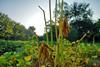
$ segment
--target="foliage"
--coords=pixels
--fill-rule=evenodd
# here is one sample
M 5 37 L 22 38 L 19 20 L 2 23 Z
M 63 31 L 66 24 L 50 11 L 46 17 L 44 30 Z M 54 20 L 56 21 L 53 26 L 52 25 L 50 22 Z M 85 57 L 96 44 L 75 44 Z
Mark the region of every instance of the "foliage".
M 6 52 L 9 52 L 16 51 L 18 47 L 19 49 L 22 45 L 23 44 L 25 43 L 17 42 L 10 41 L 0 40 L 0 55 L 1 55 Z M 15 45 L 14 46 L 14 44 L 15 44 Z
M 25 42 L 25 41 L 22 42 L 22 41 L 16 42 L 16 41 L 10 41 L 6 43 L 8 44 L 8 47 L 10 46 L 11 47 L 11 45 L 9 45 L 9 44 L 12 44 L 13 46 L 18 46 L 19 45 L 20 47 L 12 47 L 16 49 L 15 51 L 13 50 L 12 51 L 7 51 L 0 56 L 0 60 L 1 62 L 0 62 L 0 66 L 9 67 L 9 66 L 12 66 L 15 67 L 16 65 L 17 67 L 28 66 L 28 67 L 31 67 L 31 64 L 32 62 L 31 61 L 32 61 L 32 59 L 36 58 L 37 57 L 37 54 L 36 54 L 37 51 L 35 53 L 34 50 L 36 50 L 34 46 L 34 49 L 32 47 L 33 47 L 32 44 L 33 44 L 33 42 L 30 43 L 30 42 Z M 8 48 L 6 49 L 7 50 L 7 49 L 11 49 L 11 48 Z M 28 43 L 29 45 L 26 44 Z M 2 43 L 4 45 L 4 43 Z M 17 45 L 17 44 L 19 44 Z M 36 48 L 38 48 L 36 47 Z M 6 42 L 6 41 L 5 41 Z M 1 43 L 1 42 L 0 43 Z M 13 43 L 13 44 L 12 43 Z M 34 45 L 35 46 L 35 45 Z M 2 47 L 3 48 L 3 47 Z M 0 50 L 1 50 L 1 49 Z
M 64 5 L 64 10 L 65 16 L 66 16 L 73 20 L 79 19 L 90 18 L 92 16 L 92 12 L 90 8 L 89 7 L 88 9 L 89 5 L 88 3 L 82 3 L 74 2 L 73 4 L 69 5 L 65 2 Z
M 15 51 L 19 52 L 21 49 L 18 48 L 22 48 L 23 45 L 27 44 L 31 44 L 31 46 L 33 42 L 27 41 L 16 41 L 4 40 L 0 40 L 0 55 L 4 54 L 6 52 L 11 52 Z
M 22 25 L 16 22 L 11 19 L 6 15 L 4 13 L 0 13 L 0 39 L 4 39 L 8 40 L 6 39 L 17 40 L 28 40 L 33 38 L 30 38 L 34 35 L 35 35 L 34 29 L 35 30 L 34 26 L 31 26 L 27 29 Z
M 66 40 L 63 40 L 63 54 L 61 53 L 63 56 L 64 60 L 62 61 L 65 67 L 68 66 L 68 67 L 73 66 L 73 67 L 77 66 L 76 67 L 85 65 L 86 66 L 92 66 L 95 62 L 95 64 L 100 66 L 99 64 L 100 60 L 99 61 L 100 57 L 99 59 L 100 53 L 100 48 L 97 47 L 100 45 L 95 45 L 83 43 L 76 43 L 72 44 L 72 43 Z M 16 51 L 10 51 L 6 52 L 2 55 L 0 57 L 0 66 L 8 67 L 10 66 L 14 66 L 18 67 L 25 66 L 31 67 L 33 65 L 39 63 L 37 62 L 41 62 L 42 61 L 38 61 L 39 55 L 39 53 L 43 53 L 45 50 L 42 52 L 41 52 L 44 48 L 44 46 L 42 50 L 42 46 L 44 45 L 41 45 L 39 49 L 36 45 L 36 44 L 33 43 L 35 42 L 29 42 L 21 41 L 25 44 L 20 44 L 18 45 L 24 45 L 20 47 L 15 47 L 17 48 Z M 45 59 L 46 62 L 43 64 L 40 65 L 43 66 L 52 66 L 53 63 L 55 66 L 55 60 L 54 60 L 56 57 L 56 52 L 57 54 L 56 50 L 54 50 L 57 46 L 56 44 L 55 48 L 53 45 L 52 47 L 47 45 L 45 48 L 48 52 L 48 55 L 50 56 L 44 56 L 48 59 L 47 60 Z M 40 60 L 42 58 L 43 61 L 43 56 L 46 54 L 41 54 Z M 14 43 L 16 41 L 10 41 L 13 42 L 13 45 L 15 45 L 18 44 L 18 42 L 15 44 Z M 50 59 L 52 60 L 53 57 L 53 61 L 51 62 L 50 63 Z M 53 52 L 51 51 L 53 48 Z M 51 58 L 49 57 L 52 56 Z M 59 58 L 61 57 L 60 55 Z M 8 49 L 10 49 L 9 47 Z M 58 63 L 57 65 L 59 65 Z
M 92 20 L 88 19 L 83 19 L 85 20 L 77 20 L 73 23 L 71 23 L 72 27 L 76 29 L 78 32 L 78 36 L 79 38 L 83 36 L 83 34 L 89 32 L 88 36 L 89 35 L 91 35 L 93 29 L 93 25 Z
M 93 34 L 94 37 L 95 35 L 95 39 L 98 43 L 100 41 L 99 36 L 100 38 L 100 19 L 99 19 L 95 22 L 97 23 L 94 23 L 93 29 L 92 33 L 93 31 L 92 35 Z
M 78 38 L 78 30 L 76 28 L 72 27 L 70 30 L 71 30 L 69 33 L 68 40 L 71 41 L 76 41 Z

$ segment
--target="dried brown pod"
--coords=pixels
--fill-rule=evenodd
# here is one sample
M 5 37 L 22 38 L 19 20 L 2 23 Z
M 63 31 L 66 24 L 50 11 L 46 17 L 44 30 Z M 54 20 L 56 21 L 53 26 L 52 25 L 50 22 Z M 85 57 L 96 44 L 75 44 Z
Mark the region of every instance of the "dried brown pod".
M 67 17 L 64 17 L 63 24 L 62 28 L 63 26 L 62 30 L 63 34 L 64 37 L 68 37 L 69 30 L 68 19 Z

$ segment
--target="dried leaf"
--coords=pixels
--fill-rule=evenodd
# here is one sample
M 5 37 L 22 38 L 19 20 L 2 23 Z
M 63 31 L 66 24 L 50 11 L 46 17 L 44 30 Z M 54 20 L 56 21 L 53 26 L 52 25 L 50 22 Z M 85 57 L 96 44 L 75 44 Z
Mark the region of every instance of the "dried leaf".
M 69 29 L 68 21 L 66 17 L 65 16 L 63 23 L 63 30 L 62 28 L 63 35 L 64 37 L 68 37 Z

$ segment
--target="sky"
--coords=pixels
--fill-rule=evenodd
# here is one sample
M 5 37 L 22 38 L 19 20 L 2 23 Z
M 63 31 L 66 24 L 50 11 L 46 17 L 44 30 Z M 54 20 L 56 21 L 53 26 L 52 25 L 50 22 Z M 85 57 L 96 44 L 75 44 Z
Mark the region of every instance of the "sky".
M 44 30 L 45 24 L 42 11 L 40 10 L 38 6 L 40 6 L 45 10 L 46 14 L 46 19 L 49 20 L 49 4 L 48 6 L 49 0 L 0 0 L 0 12 L 7 14 L 11 19 L 23 25 L 27 28 L 30 26 L 34 26 L 36 28 L 35 32 L 39 35 L 44 35 L 42 34 L 46 31 Z M 63 0 L 69 4 L 72 4 L 74 2 L 83 2 L 90 3 L 90 8 L 92 9 L 93 13 L 93 19 L 96 20 L 99 18 L 100 18 L 100 0 Z M 54 18 L 53 13 L 53 12 L 55 5 L 55 0 L 51 0 L 52 10 L 51 8 L 52 12 L 52 18 Z

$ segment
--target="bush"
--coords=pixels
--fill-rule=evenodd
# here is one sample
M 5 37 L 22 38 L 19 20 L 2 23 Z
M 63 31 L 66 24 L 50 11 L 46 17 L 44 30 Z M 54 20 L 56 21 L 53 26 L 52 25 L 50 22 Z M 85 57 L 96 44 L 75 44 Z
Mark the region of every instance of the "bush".
M 1 45 L 0 50 L 0 55 L 1 55 L 6 52 L 16 51 L 18 49 L 16 48 L 21 48 L 24 43 L 23 43 L 19 41 L 10 41 L 4 40 L 0 40 L 0 47 Z

